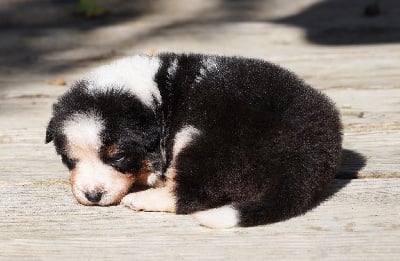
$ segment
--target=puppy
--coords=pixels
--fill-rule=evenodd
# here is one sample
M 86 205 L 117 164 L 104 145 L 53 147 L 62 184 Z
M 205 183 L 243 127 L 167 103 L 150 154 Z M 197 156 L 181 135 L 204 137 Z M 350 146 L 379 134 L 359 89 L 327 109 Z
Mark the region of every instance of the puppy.
M 331 182 L 337 170 L 341 151 L 341 124 L 338 112 L 332 102 L 324 95 L 307 85 L 293 74 L 275 65 L 261 60 L 232 57 L 166 53 L 155 56 L 135 56 L 119 60 L 94 70 L 75 83 L 53 106 L 53 115 L 47 128 L 46 143 L 53 141 L 63 163 L 69 168 L 72 192 L 78 202 L 84 205 L 108 206 L 120 203 L 135 210 L 170 212 L 180 214 L 193 214 L 203 226 L 223 228 L 237 226 L 253 226 L 280 221 L 303 213 L 312 206 L 314 197 Z M 150 186 L 147 190 L 129 194 L 131 187 L 138 184 Z

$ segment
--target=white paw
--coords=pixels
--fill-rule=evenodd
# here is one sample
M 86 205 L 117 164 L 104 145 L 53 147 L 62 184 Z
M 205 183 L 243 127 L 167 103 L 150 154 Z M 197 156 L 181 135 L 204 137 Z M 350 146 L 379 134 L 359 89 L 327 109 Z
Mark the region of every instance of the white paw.
M 120 204 L 133 210 L 137 211 L 144 210 L 143 202 L 141 202 L 140 195 L 137 195 L 140 193 L 132 193 L 127 195 L 121 200 Z
M 147 190 L 135 193 L 128 194 L 122 199 L 120 204 L 127 207 L 137 211 L 148 211 L 171 212 L 175 212 L 175 206 L 176 202 L 175 199 L 170 191 L 170 189 L 166 187 L 156 188 L 155 189 L 151 188 Z

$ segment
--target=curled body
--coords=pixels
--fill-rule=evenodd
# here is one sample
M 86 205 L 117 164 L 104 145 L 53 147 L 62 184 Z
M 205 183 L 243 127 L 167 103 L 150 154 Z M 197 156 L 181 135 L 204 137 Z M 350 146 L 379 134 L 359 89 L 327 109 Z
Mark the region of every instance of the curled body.
M 333 103 L 321 92 L 310 87 L 292 73 L 276 65 L 257 59 L 189 54 L 166 53 L 155 56 L 136 56 L 125 58 L 95 69 L 74 84 L 54 105 L 52 118 L 47 128 L 46 142 L 54 141 L 57 152 L 70 170 L 72 191 L 76 199 L 84 205 L 106 205 L 122 204 L 136 210 L 173 212 L 179 214 L 193 214 L 202 225 L 213 227 L 252 226 L 280 221 L 303 213 L 309 209 L 318 193 L 325 188 L 335 176 L 340 161 L 342 130 L 339 114 Z M 137 183 L 151 187 L 141 192 L 128 193 Z

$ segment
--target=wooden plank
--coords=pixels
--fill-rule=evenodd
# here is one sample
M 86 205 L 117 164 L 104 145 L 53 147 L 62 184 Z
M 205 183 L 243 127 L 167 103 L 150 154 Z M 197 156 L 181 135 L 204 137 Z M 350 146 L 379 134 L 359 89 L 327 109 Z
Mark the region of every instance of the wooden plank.
M 400 237 L 400 179 L 364 179 L 360 180 L 336 180 L 330 188 L 331 197 L 304 215 L 279 223 L 251 228 L 237 228 L 226 230 L 214 230 L 198 226 L 190 217 L 159 213 L 138 213 L 119 206 L 111 207 L 85 207 L 77 204 L 71 196 L 68 185 L 62 180 L 49 180 L 45 182 L 28 182 L 24 184 L 0 184 L 0 195 L 7 195 L 0 202 L 0 240 L 1 250 L 0 257 L 38 259 L 98 259 L 98 258 L 154 260 L 199 259 L 227 259 L 242 260 L 247 257 L 256 260 L 300 259 L 353 260 L 396 260 L 400 255 L 398 244 Z
M 46 16 L 46 8 L 39 8 L 44 20 L 36 21 L 39 25 L 31 32 L 16 27 L 11 30 L 6 26 L 0 29 L 4 40 L 0 44 L 5 51 L 0 69 L 0 259 L 132 259 L 147 260 L 205 259 L 260 260 L 270 259 L 307 260 L 313 259 L 340 260 L 399 260 L 400 226 L 399 222 L 400 152 L 400 110 L 399 67 L 400 47 L 399 43 L 374 45 L 320 45 L 307 39 L 301 24 L 285 24 L 278 19 L 301 13 L 308 8 L 328 1 L 312 0 L 290 1 L 192 1 L 188 2 L 172 0 L 152 7 L 150 12 L 141 12 L 149 6 L 138 3 L 140 15 L 120 22 L 85 30 L 70 30 L 74 27 L 47 26 L 43 21 L 54 21 L 60 18 L 58 9 Z M 159 213 L 136 213 L 121 207 L 86 207 L 76 204 L 70 193 L 67 171 L 61 164 L 52 146 L 43 144 L 44 134 L 52 103 L 67 87 L 53 86 L 45 83 L 61 77 L 69 83 L 93 66 L 115 57 L 149 52 L 149 50 L 164 51 L 213 53 L 261 58 L 277 63 L 292 70 L 314 87 L 320 89 L 335 101 L 343 116 L 345 154 L 339 177 L 331 187 L 332 196 L 307 214 L 281 223 L 245 229 L 211 230 L 197 226 L 189 216 L 178 216 Z M 389 8 L 380 16 L 371 19 L 360 16 L 362 7 L 348 3 L 347 8 L 332 9 L 328 6 L 321 10 L 331 17 L 336 9 L 348 19 L 333 19 L 328 23 L 314 23 L 312 30 L 328 33 L 331 28 L 346 29 L 350 24 L 353 30 L 371 28 L 384 31 L 386 25 L 392 29 L 398 18 Z M 20 14 L 17 20 L 31 25 L 31 8 L 22 8 L 27 1 L 21 0 L 18 6 Z M 389 0 L 386 7 L 395 5 L 395 0 Z M 332 4 L 347 5 L 342 0 Z
M 357 89 L 343 90 L 339 88 L 325 91 L 338 105 L 341 111 L 344 127 L 344 149 L 353 152 L 353 156 L 345 154 L 338 178 L 371 178 L 376 177 L 387 178 L 400 177 L 400 106 L 393 106 L 399 104 L 400 89 L 385 89 L 377 91 L 373 90 Z M 39 95 L 44 89 L 35 86 L 28 88 L 16 88 L 10 93 L 0 96 L 1 104 L 0 109 L 7 110 L 8 114 L 0 114 L 0 162 L 8 162 L 0 165 L 0 171 L 7 173 L 28 173 L 20 178 L 25 178 L 30 175 L 28 169 L 41 169 L 45 166 L 52 166 L 53 170 L 59 172 L 58 159 L 54 154 L 54 150 L 51 145 L 43 145 L 45 130 L 51 111 L 51 105 L 66 88 L 51 89 L 48 95 Z M 24 163 L 9 161 L 14 152 L 24 158 Z M 23 119 L 28 111 L 35 116 Z M 31 168 L 25 166 L 28 162 L 32 162 Z M 46 168 L 43 173 L 49 174 L 50 169 Z M 354 154 L 361 154 L 358 158 L 354 159 Z M 359 159 L 364 156 L 364 161 Z M 369 99 L 373 96 L 377 99 Z
M 52 144 L 20 143 L 0 144 L 0 173 L 2 173 L 2 177 L 0 177 L 0 183 L 22 182 L 53 179 L 60 179 L 68 177 L 67 169 L 62 164 L 60 158 L 56 153 Z M 354 142 L 351 143 L 353 150 L 344 149 L 342 163 L 336 178 L 400 178 L 400 168 L 399 163 L 390 154 L 397 149 L 389 146 L 379 147 L 381 144 L 375 144 L 374 140 L 384 137 L 389 144 L 391 139 L 397 135 L 387 135 L 381 136 L 365 135 L 361 137 L 357 136 L 353 139 L 360 141 L 358 143 Z M 38 137 L 34 139 L 43 141 Z M 389 155 L 387 159 L 385 155 Z
M 400 159 L 399 154 L 400 136 L 400 132 L 394 131 L 387 132 L 387 131 L 363 133 L 351 133 L 345 134 L 344 144 L 345 148 L 351 148 L 353 151 L 358 153 L 365 158 L 365 166 L 361 168 L 362 162 L 358 159 L 352 159 L 351 158 L 344 159 L 344 163 L 341 170 L 341 174 L 345 177 L 372 178 L 389 178 L 400 177 Z M 358 170 L 358 174 L 351 170 Z

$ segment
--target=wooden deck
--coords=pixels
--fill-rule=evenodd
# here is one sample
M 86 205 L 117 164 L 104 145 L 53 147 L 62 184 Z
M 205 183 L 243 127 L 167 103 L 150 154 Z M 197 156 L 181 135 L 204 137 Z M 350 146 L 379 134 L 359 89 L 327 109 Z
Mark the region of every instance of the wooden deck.
M 5 20 L 0 21 L 0 203 L 0 260 L 26 259 L 30 260 L 67 259 L 189 260 L 194 259 L 247 260 L 400 260 L 400 21 L 398 6 L 395 0 L 381 1 L 382 14 L 376 17 L 366 17 L 361 14 L 368 1 L 320 1 L 312 0 L 290 1 L 155 1 L 151 6 L 140 0 L 133 6 L 117 0 L 112 1 L 111 8 L 114 12 L 104 22 L 77 20 L 68 16 L 69 4 L 61 1 L 50 4 L 43 1 L 32 6 L 30 1 L 6 1 L 0 4 L 0 14 Z M 45 128 L 50 115 L 51 105 L 67 88 L 53 83 L 61 78 L 68 84 L 91 67 L 113 58 L 136 53 L 162 51 L 186 51 L 238 55 L 262 58 L 285 66 L 331 97 L 340 109 L 344 125 L 344 159 L 338 178 L 334 181 L 321 204 L 304 215 L 279 223 L 251 228 L 237 228 L 225 230 L 213 230 L 198 226 L 190 217 L 159 213 L 137 213 L 122 207 L 84 207 L 75 202 L 70 192 L 67 172 L 55 154 L 53 146 L 44 144 Z

